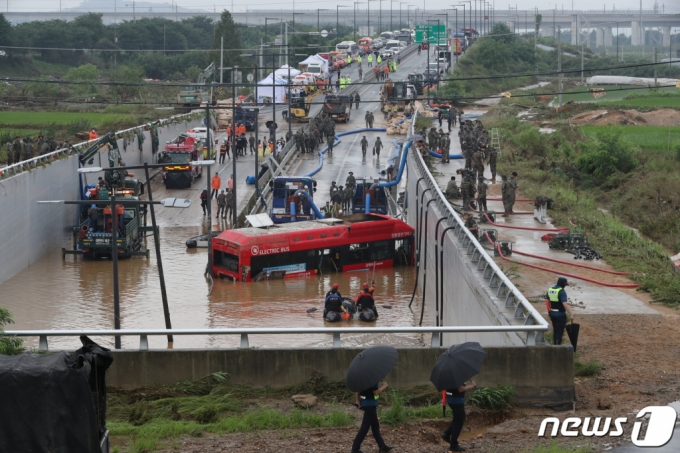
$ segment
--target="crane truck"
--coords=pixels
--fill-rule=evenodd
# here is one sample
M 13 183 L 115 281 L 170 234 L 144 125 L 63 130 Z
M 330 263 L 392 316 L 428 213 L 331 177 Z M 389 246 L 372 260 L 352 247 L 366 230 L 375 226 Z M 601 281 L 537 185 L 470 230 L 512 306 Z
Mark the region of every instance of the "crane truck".
M 176 110 L 186 112 L 200 107 L 203 102 L 209 102 L 214 106 L 216 103 L 216 97 L 211 95 L 212 91 L 209 87 L 206 86 L 206 82 L 214 75 L 214 63 L 212 63 L 200 73 L 197 79 L 197 82 L 189 85 L 183 86 L 178 96 L 178 104 L 181 106 L 176 108 Z

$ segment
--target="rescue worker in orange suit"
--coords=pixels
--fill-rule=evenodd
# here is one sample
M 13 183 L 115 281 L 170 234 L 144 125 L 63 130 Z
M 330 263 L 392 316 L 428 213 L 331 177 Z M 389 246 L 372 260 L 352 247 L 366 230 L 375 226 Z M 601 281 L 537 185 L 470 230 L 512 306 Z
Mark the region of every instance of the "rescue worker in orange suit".
M 376 308 L 374 299 L 370 288 L 369 287 L 368 283 L 363 283 L 363 290 L 357 297 L 355 302 L 359 310 L 371 310 L 375 314 L 375 318 L 378 318 L 377 308 Z
M 339 286 L 337 283 L 333 284 L 333 288 L 327 294 L 325 299 L 324 310 L 323 316 L 325 317 L 329 312 L 333 312 L 340 313 L 343 311 L 343 306 L 342 304 L 343 300 L 341 295 L 338 290 Z
M 211 183 L 212 193 L 211 191 L 210 199 L 214 198 L 213 197 L 217 198 L 221 184 L 221 179 L 219 175 L 220 174 L 215 174 L 212 178 Z

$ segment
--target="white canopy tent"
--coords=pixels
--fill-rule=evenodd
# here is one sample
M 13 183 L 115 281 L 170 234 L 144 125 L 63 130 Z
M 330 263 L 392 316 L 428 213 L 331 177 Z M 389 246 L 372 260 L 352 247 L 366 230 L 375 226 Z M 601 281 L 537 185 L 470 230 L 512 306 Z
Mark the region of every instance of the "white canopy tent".
M 328 61 L 320 56 L 318 55 L 312 55 L 303 61 L 298 64 L 301 66 L 307 66 L 311 63 L 321 63 L 325 72 L 328 72 Z
M 269 74 L 266 78 L 258 82 L 256 89 L 256 99 L 258 104 L 264 103 L 265 98 L 270 100 L 275 99 L 276 102 L 284 102 L 287 82 L 286 80 L 278 77 L 274 77 L 273 74 Z
M 301 73 L 301 71 L 285 64 L 280 68 L 278 69 L 273 73 L 278 77 L 281 78 L 286 79 L 290 76 L 292 78 Z

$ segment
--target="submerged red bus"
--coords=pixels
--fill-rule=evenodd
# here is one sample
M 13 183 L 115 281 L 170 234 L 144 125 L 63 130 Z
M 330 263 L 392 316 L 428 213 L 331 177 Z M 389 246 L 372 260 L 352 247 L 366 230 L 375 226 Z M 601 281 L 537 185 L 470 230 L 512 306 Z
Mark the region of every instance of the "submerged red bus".
M 273 272 L 283 273 L 284 278 L 314 275 L 321 271 L 344 272 L 369 268 L 391 267 L 397 264 L 409 265 L 413 263 L 414 248 L 413 243 L 414 229 L 401 220 L 378 214 L 356 214 L 340 219 L 322 219 L 282 224 L 267 228 L 245 228 L 225 231 L 213 239 L 213 276 L 245 282 L 267 278 Z

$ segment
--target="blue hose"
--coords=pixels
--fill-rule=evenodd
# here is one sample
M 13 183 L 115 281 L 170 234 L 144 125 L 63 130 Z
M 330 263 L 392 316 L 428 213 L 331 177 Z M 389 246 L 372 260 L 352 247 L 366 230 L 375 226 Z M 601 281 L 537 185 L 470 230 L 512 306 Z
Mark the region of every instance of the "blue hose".
M 460 154 L 450 154 L 449 157 L 451 159 L 464 159 L 464 156 Z M 441 153 L 437 153 L 433 151 L 429 151 L 430 156 L 432 156 L 441 159 L 442 155 Z
M 398 173 L 396 177 L 393 181 L 387 182 L 381 182 L 379 187 L 391 187 L 396 185 L 399 183 L 404 171 L 406 158 L 409 150 L 413 142 L 409 141 L 405 145 L 403 150 L 400 164 Z

